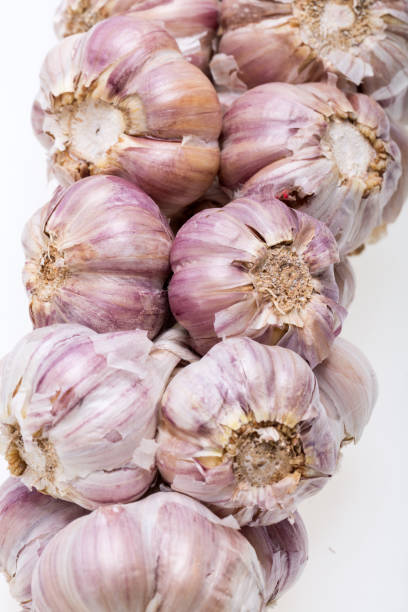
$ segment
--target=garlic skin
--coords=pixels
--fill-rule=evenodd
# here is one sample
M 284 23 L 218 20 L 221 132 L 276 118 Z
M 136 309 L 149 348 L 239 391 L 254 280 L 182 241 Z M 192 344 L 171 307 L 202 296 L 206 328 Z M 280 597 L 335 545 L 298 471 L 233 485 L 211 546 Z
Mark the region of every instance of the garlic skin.
M 339 303 L 348 311 L 354 299 L 356 290 L 356 277 L 349 258 L 348 257 L 334 265 L 334 272 L 335 280 L 339 290 Z
M 160 21 L 175 40 L 186 59 L 204 71 L 208 71 L 208 65 L 212 52 L 212 45 L 218 25 L 218 0 L 63 0 L 56 13 L 55 26 L 55 31 L 60 38 L 89 30 L 93 25 L 106 18 L 132 11 L 140 18 Z
M 16 478 L 9 478 L 0 487 L 0 570 L 7 578 L 11 595 L 22 605 L 22 609 L 31 610 L 31 581 L 34 568 L 46 545 L 56 533 L 74 520 L 86 514 L 85 510 L 75 505 L 64 502 L 28 489 Z
M 278 598 L 294 584 L 302 572 L 308 559 L 308 539 L 305 526 L 299 514 L 295 513 L 291 520 L 287 519 L 276 524 L 265 527 L 243 527 L 242 532 L 255 549 L 265 575 L 266 590 L 268 602 L 273 602 Z
M 169 612 L 207 612 L 212 609 L 221 612 L 260 612 L 264 610 L 264 581 L 262 571 L 254 549 L 240 532 L 218 518 L 196 501 L 175 493 L 156 493 L 137 503 L 100 508 L 91 514 L 76 521 L 57 534 L 44 551 L 33 575 L 33 612 L 91 612 L 153 612 L 160 609 Z
M 378 397 L 378 385 L 376 376 L 373 368 L 364 354 L 353 344 L 342 338 L 338 338 L 333 345 L 329 357 L 314 370 L 318 382 L 321 401 L 327 413 L 336 425 L 338 430 L 338 438 L 341 444 L 352 441 L 356 443 L 360 440 L 364 429 L 370 419 Z
M 408 0 L 349 0 L 341 2 L 334 0 L 238 0 L 221 0 L 221 21 L 223 32 L 219 47 L 220 57 L 215 56 L 216 71 L 220 72 L 220 63 L 235 61 L 235 73 L 248 88 L 270 82 L 304 83 L 318 80 L 329 72 L 337 74 L 348 87 L 357 87 L 385 107 L 398 120 L 408 120 Z
M 139 329 L 147 330 L 150 338 L 156 336 L 168 315 L 167 292 L 162 288 L 170 273 L 169 258 L 173 235 L 166 220 L 154 202 L 138 187 L 118 177 L 94 176 L 82 180 L 66 189 L 58 188 L 49 203 L 34 214 L 25 227 L 23 242 L 26 257 L 23 278 L 30 300 L 30 312 L 35 328 L 58 323 L 79 323 L 99 332 Z
M 326 82 L 298 85 L 274 83 L 258 87 L 239 97 L 225 114 L 221 166 L 221 184 L 243 196 L 253 196 L 269 202 L 271 196 L 280 197 L 285 203 L 317 218 L 328 226 L 338 242 L 340 254 L 344 256 L 361 247 L 368 239 L 373 229 L 383 222 L 383 212 L 396 192 L 401 175 L 401 159 L 400 150 L 390 134 L 390 125 L 384 110 L 367 96 L 360 94 L 344 94 L 337 88 L 335 78 Z
M 268 525 L 283 520 L 292 514 L 302 500 L 321 489 L 335 470 L 339 449 L 336 432 L 320 401 L 315 376 L 305 361 L 294 352 L 284 348 L 264 346 L 248 338 L 228 339 L 212 348 L 200 361 L 184 368 L 174 376 L 163 395 L 158 438 L 157 465 L 163 478 L 175 490 L 200 500 L 221 516 L 232 515 L 242 525 Z
M 157 407 L 169 377 L 179 362 L 190 354 L 176 336 L 184 337 L 182 330 L 171 330 L 159 337 L 153 345 L 142 330 L 101 334 L 79 325 L 60 324 L 35 330 L 20 341 L 11 353 L 2 360 L 0 374 L 0 443 L 12 475 L 20 476 L 25 485 L 58 498 L 74 502 L 89 510 L 104 504 L 130 502 L 140 497 L 148 490 L 156 475 L 155 459 L 156 445 Z
M 203 194 L 212 183 L 219 166 L 218 138 L 221 127 L 221 110 L 214 88 L 206 76 L 182 56 L 175 41 L 159 23 L 137 18 L 133 13 L 108 19 L 97 24 L 88 32 L 71 36 L 62 41 L 48 53 L 41 71 L 41 90 L 33 108 L 33 126 L 42 143 L 46 142 L 51 170 L 61 183 L 66 185 L 92 174 L 108 174 L 120 176 L 135 183 L 154 199 L 167 216 L 172 216 Z
M 333 264 L 338 261 L 338 248 L 328 228 L 315 219 L 292 209 L 272 198 L 262 203 L 254 198 L 239 198 L 222 208 L 202 211 L 190 219 L 177 234 L 171 252 L 171 265 L 174 273 L 168 289 L 171 309 L 177 321 L 187 329 L 192 338 L 195 350 L 202 354 L 222 339 L 237 336 L 248 336 L 266 344 L 279 344 L 296 351 L 314 367 L 327 356 L 334 338 L 339 334 L 346 311 L 339 303 L 339 293 L 334 277 Z

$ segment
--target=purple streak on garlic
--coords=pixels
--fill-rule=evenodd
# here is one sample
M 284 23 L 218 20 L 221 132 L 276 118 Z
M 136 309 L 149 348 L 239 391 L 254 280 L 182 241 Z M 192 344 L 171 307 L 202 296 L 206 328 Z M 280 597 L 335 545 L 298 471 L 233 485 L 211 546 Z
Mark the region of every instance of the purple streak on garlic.
M 305 526 L 299 514 L 295 513 L 291 520 L 287 519 L 276 524 L 265 527 L 243 527 L 242 532 L 255 549 L 265 575 L 267 601 L 271 602 L 280 597 L 282 593 L 289 589 L 299 577 L 303 570 L 308 559 L 308 539 Z
M 211 184 L 218 170 L 219 160 L 218 138 L 221 127 L 221 111 L 214 88 L 206 76 L 182 56 L 174 40 L 159 23 L 141 19 L 130 14 L 111 18 L 99 23 L 86 33 L 69 36 L 48 53 L 41 71 L 41 90 L 33 111 L 34 127 L 44 143 L 43 133 L 50 137 L 48 149 L 51 168 L 61 183 L 67 184 L 92 174 L 115 174 L 136 183 L 155 200 L 166 214 L 171 216 L 202 195 Z
M 364 429 L 369 421 L 378 396 L 378 386 L 375 373 L 371 365 L 365 356 L 356 346 L 342 338 L 338 338 L 335 342 L 328 358 L 316 368 L 314 372 L 318 382 L 321 401 L 329 416 L 337 426 L 339 442 L 343 443 L 353 440 L 357 443 L 360 439 Z
M 241 188 L 240 195 L 255 195 L 267 201 L 273 196 L 278 196 L 286 203 L 317 218 L 326 224 L 335 236 L 342 256 L 354 251 L 366 241 L 375 227 L 382 223 L 383 212 L 396 191 L 401 174 L 401 158 L 399 148 L 390 135 L 389 121 L 381 107 L 368 97 L 360 94 L 344 94 L 336 86 L 334 78 L 325 83 L 314 83 L 303 85 L 275 83 L 258 87 L 241 96 L 225 114 L 221 168 L 221 182 L 228 188 L 234 190 Z
M 349 258 L 347 256 L 345 259 L 334 265 L 334 274 L 336 283 L 339 289 L 339 302 L 344 308 L 348 310 L 355 297 L 356 287 L 356 278 Z
M 223 75 L 223 65 L 235 64 L 233 73 L 249 88 L 269 82 L 303 83 L 317 80 L 329 72 L 337 74 L 347 86 L 359 87 L 360 91 L 370 96 L 389 110 L 396 119 L 408 119 L 408 0 L 348 0 L 340 2 L 336 0 L 250 0 L 223 0 L 221 6 L 221 20 L 223 31 L 219 46 L 219 53 L 213 60 L 215 81 L 219 74 Z M 235 84 L 231 78 L 230 85 L 234 88 Z
M 339 449 L 332 423 L 320 402 L 315 376 L 304 360 L 291 350 L 264 346 L 248 338 L 229 339 L 215 346 L 198 362 L 179 371 L 169 384 L 163 396 L 158 439 L 157 464 L 162 476 L 174 490 L 187 494 L 207 504 L 221 516 L 233 515 L 241 525 L 266 525 L 281 521 L 291 515 L 302 500 L 321 489 L 335 470 Z
M 208 63 L 212 53 L 212 44 L 218 24 L 218 0 L 63 0 L 57 11 L 55 25 L 56 32 L 59 37 L 63 37 L 89 30 L 93 25 L 102 20 L 117 15 L 132 11 L 140 18 L 160 21 L 174 38 L 186 59 L 203 70 L 208 72 Z
M 46 548 L 36 569 L 33 579 L 33 612 L 52 612 L 62 609 L 66 612 L 153 612 L 160 609 L 169 612 L 207 612 L 212 609 L 221 612 L 263 612 L 265 589 L 263 574 L 255 551 L 243 535 L 228 522 L 220 520 L 198 502 L 176 493 L 157 493 L 137 503 L 102 508 L 74 522 L 58 534 Z
M 6 576 L 12 596 L 22 605 L 23 609 L 31 610 L 31 581 L 34 568 L 45 547 L 54 535 L 74 520 L 86 514 L 85 510 L 75 505 L 64 502 L 28 489 L 17 478 L 10 478 L 0 486 L 0 571 Z
M 158 334 L 168 313 L 167 292 L 162 288 L 170 273 L 169 255 L 172 242 L 172 233 L 167 222 L 154 202 L 136 186 L 118 177 L 97 176 L 84 179 L 66 189 L 57 189 L 51 201 L 36 213 L 26 225 L 23 239 L 26 261 L 23 277 L 30 300 L 30 314 L 36 328 L 57 323 L 79 323 L 100 332 L 139 329 L 147 330 L 150 338 Z
M 325 225 L 309 216 L 291 209 L 275 198 L 261 204 L 256 198 L 240 198 L 222 208 L 202 211 L 189 220 L 178 233 L 172 246 L 171 263 L 174 274 L 169 286 L 170 306 L 175 317 L 188 331 L 192 337 L 195 349 L 202 354 L 223 338 L 238 336 L 248 336 L 267 344 L 279 344 L 297 351 L 314 367 L 328 355 L 332 342 L 341 329 L 341 324 L 346 312 L 338 303 L 339 296 L 332 265 L 338 261 L 338 249 L 333 237 Z
M 179 361 L 187 358 L 187 352 L 182 344 L 185 334 L 180 330 L 170 330 L 157 339 L 154 345 L 141 330 L 99 334 L 83 326 L 66 324 L 40 328 L 25 337 L 1 363 L 0 380 L 0 398 L 1 446 L 12 475 L 21 477 L 26 485 L 61 499 L 74 502 L 90 510 L 104 504 L 128 502 L 137 499 L 147 491 L 156 476 L 155 458 L 156 446 L 157 406 L 169 378 Z

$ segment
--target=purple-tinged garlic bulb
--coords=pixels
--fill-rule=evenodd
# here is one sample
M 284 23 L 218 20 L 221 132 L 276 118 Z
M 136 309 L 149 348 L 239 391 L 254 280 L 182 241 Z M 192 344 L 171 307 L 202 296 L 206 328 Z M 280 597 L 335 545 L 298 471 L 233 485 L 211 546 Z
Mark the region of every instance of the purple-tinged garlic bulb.
M 36 213 L 26 226 L 23 238 L 26 261 L 23 277 L 30 300 L 30 314 L 36 328 L 57 323 L 79 323 L 100 332 L 140 329 L 147 330 L 150 338 L 158 334 L 168 314 L 167 292 L 162 288 L 170 273 L 169 255 L 173 236 L 168 224 L 155 203 L 136 186 L 121 178 L 108 176 L 94 176 L 81 180 L 67 189 L 58 188 L 51 201 Z
M 269 82 L 303 83 L 318 80 L 329 72 L 337 74 L 347 87 L 353 87 L 370 96 L 389 110 L 396 119 L 408 119 L 408 0 L 238 0 L 221 0 L 221 20 L 223 31 L 219 46 L 220 54 L 213 59 L 215 77 L 226 73 L 225 65 L 229 66 L 230 84 L 232 88 L 243 84 L 249 88 Z
M 314 216 L 326 224 L 335 236 L 342 256 L 355 251 L 368 239 L 373 229 L 382 223 L 384 210 L 396 191 L 401 174 L 401 161 L 400 150 L 390 135 L 390 124 L 383 109 L 370 98 L 361 94 L 343 94 L 331 78 L 328 82 L 299 85 L 276 83 L 260 86 L 239 97 L 225 115 L 221 169 L 221 182 L 231 190 L 240 189 L 240 195 L 247 196 L 255 195 L 267 201 L 273 196 L 279 197 L 290 206 Z
M 222 339 L 237 336 L 248 336 L 266 344 L 279 344 L 298 352 L 314 367 L 328 355 L 331 344 L 340 331 L 346 311 L 338 304 L 339 294 L 334 277 L 333 266 L 338 260 L 338 250 L 334 238 L 324 224 L 301 212 L 295 211 L 276 199 L 261 203 L 256 198 L 240 198 L 222 208 L 202 211 L 190 219 L 177 234 L 171 252 L 171 263 L 174 273 L 169 286 L 169 297 L 171 309 L 176 318 L 190 333 L 195 349 L 202 354 Z
M 198 502 L 176 493 L 156 493 L 136 503 L 101 508 L 74 522 L 56 535 L 43 552 L 33 577 L 33 612 L 53 612 L 60 609 L 66 612 L 151 612 L 162 610 L 168 612 L 262 612 L 265 608 L 265 584 L 262 570 L 254 549 L 244 536 L 228 522 L 219 519 Z
M 63 0 L 57 11 L 55 26 L 56 32 L 59 37 L 63 37 L 89 30 L 93 25 L 102 20 L 117 15 L 132 11 L 140 18 L 155 20 L 162 22 L 169 33 L 173 36 L 186 59 L 203 70 L 208 71 L 208 63 L 212 53 L 212 45 L 218 25 L 218 0 Z
M 321 489 L 335 470 L 339 451 L 339 445 L 333 425 L 320 401 L 316 378 L 306 362 L 294 352 L 284 348 L 264 346 L 248 338 L 237 338 L 224 341 L 211 349 L 201 360 L 182 369 L 172 379 L 163 395 L 158 439 L 157 464 L 162 476 L 175 490 L 200 500 L 221 516 L 233 515 L 241 525 L 266 525 L 281 521 L 291 515 L 302 500 Z
M 31 581 L 34 568 L 45 547 L 54 535 L 74 520 L 84 515 L 86 511 L 78 506 L 39 493 L 35 490 L 31 491 L 21 483 L 19 479 L 10 478 L 0 486 L 0 571 L 6 576 L 11 594 L 21 604 L 23 609 L 31 610 Z
M 327 413 L 336 425 L 338 430 L 338 438 L 340 443 L 352 441 L 356 443 L 360 440 L 364 429 L 369 421 L 378 397 L 378 386 L 375 373 L 371 365 L 363 353 L 356 346 L 342 338 L 338 338 L 333 345 L 329 357 L 314 370 L 318 382 L 321 401 Z
M 356 279 L 354 271 L 350 262 L 349 257 L 346 257 L 345 259 L 334 265 L 334 272 L 335 280 L 339 290 L 339 302 L 344 308 L 348 310 L 355 297 L 356 287 Z
M 156 475 L 155 458 L 156 446 L 157 408 L 168 379 L 181 359 L 186 359 L 190 353 L 182 344 L 183 333 L 173 329 L 159 337 L 153 345 L 142 330 L 101 334 L 79 325 L 61 325 L 39 328 L 22 339 L 10 354 L 3 359 L 0 366 L 0 442 L 12 475 L 19 476 L 26 485 L 58 498 L 74 502 L 89 510 L 104 504 L 130 502 L 140 497 L 148 490 Z
M 291 587 L 299 577 L 303 570 L 308 559 L 308 539 L 305 526 L 299 514 L 295 513 L 291 519 L 286 519 L 276 524 L 264 527 L 243 527 L 242 532 L 255 549 L 265 575 L 266 591 L 268 603 L 276 600 L 280 595 Z
M 202 195 L 211 184 L 218 170 L 219 158 L 218 138 L 221 127 L 221 110 L 214 87 L 205 75 L 182 56 L 174 40 L 159 23 L 137 18 L 132 14 L 110 18 L 99 23 L 86 33 L 74 35 L 65 39 L 49 52 L 41 70 L 41 90 L 33 109 L 33 125 L 42 142 L 47 134 L 50 167 L 61 183 L 66 184 L 92 174 L 113 174 L 126 178 L 148 193 L 167 215 L 171 216 Z

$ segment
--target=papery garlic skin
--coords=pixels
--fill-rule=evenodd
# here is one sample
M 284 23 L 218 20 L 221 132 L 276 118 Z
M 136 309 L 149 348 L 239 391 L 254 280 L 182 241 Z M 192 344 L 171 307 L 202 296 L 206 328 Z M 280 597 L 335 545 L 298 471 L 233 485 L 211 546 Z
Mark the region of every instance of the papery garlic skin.
M 98 22 L 106 18 L 133 11 L 141 18 L 161 21 L 169 33 L 173 36 L 186 59 L 204 71 L 208 71 L 208 63 L 212 53 L 212 44 L 218 24 L 218 0 L 63 0 L 57 11 L 55 22 L 55 29 L 58 36 L 63 37 L 86 31 Z
M 175 490 L 200 500 L 221 516 L 233 515 L 241 525 L 266 525 L 281 521 L 291 515 L 301 501 L 323 487 L 335 470 L 339 449 L 332 423 L 320 402 L 316 380 L 313 373 L 304 360 L 292 351 L 283 348 L 264 346 L 248 338 L 228 339 L 212 348 L 200 361 L 184 368 L 174 376 L 163 395 L 158 439 L 157 464 L 162 476 Z
M 356 443 L 360 440 L 363 431 L 370 419 L 378 396 L 378 384 L 374 370 L 364 354 L 353 344 L 342 338 L 338 338 L 333 345 L 329 357 L 314 370 L 318 382 L 321 401 L 327 413 L 336 425 L 338 430 L 338 436 L 340 443 L 352 441 Z
M 86 511 L 78 506 L 43 495 L 35 490 L 31 491 L 16 478 L 10 478 L 0 486 L 0 570 L 7 578 L 11 594 L 20 603 L 24 609 L 31 610 L 31 581 L 34 568 L 45 547 L 55 534 L 74 520 L 85 515 Z
M 333 264 L 338 261 L 338 250 L 335 240 L 326 226 L 305 214 L 291 209 L 274 198 L 262 203 L 255 198 L 238 198 L 222 208 L 202 211 L 189 220 L 177 234 L 171 252 L 171 265 L 174 273 L 169 286 L 169 301 L 174 317 L 190 332 L 195 350 L 202 354 L 223 338 L 238 336 L 248 336 L 266 344 L 279 344 L 297 351 L 314 367 L 328 355 L 331 344 L 340 331 L 346 312 L 339 304 L 338 289 L 334 279 Z
M 221 612 L 260 612 L 264 610 L 264 577 L 254 549 L 240 532 L 219 519 L 199 503 L 184 496 L 173 493 L 156 493 L 137 503 L 100 508 L 88 516 L 75 521 L 56 536 L 44 551 L 33 578 L 33 612 L 53 612 L 58 609 L 68 612 L 153 612 L 160 609 L 169 612 L 207 612 L 212 609 Z
M 26 257 L 23 278 L 30 300 L 30 315 L 36 328 L 57 323 L 79 323 L 100 332 L 138 329 L 147 330 L 150 338 L 156 336 L 168 315 L 167 292 L 162 288 L 170 273 L 169 255 L 173 236 L 168 224 L 154 202 L 136 186 L 118 177 L 96 176 L 84 179 L 66 189 L 58 188 L 49 203 L 34 214 L 25 227 L 23 242 Z
M 262 568 L 265 574 L 266 590 L 268 602 L 272 602 L 277 599 L 296 582 L 303 570 L 308 559 L 308 539 L 305 526 L 299 514 L 295 512 L 294 517 L 266 527 L 243 527 L 242 532 L 255 549 Z
M 258 87 L 239 97 L 225 114 L 221 166 L 221 184 L 232 190 L 239 190 L 240 195 L 256 197 L 268 201 L 271 196 L 280 197 L 285 203 L 317 218 L 326 224 L 335 236 L 342 256 L 353 252 L 366 242 L 374 228 L 383 223 L 383 212 L 396 192 L 401 175 L 401 152 L 390 134 L 390 124 L 383 109 L 370 98 L 361 94 L 344 94 L 338 89 L 334 78 L 326 82 L 298 85 L 274 83 Z
M 156 476 L 155 457 L 156 445 L 157 407 L 169 377 L 180 360 L 186 358 L 186 349 L 176 341 L 174 329 L 165 333 L 153 344 L 142 330 L 101 334 L 79 325 L 62 324 L 38 329 L 21 340 L 10 354 L 2 360 L 0 372 L 0 396 L 1 446 L 13 475 L 19 476 L 26 485 L 58 498 L 74 502 L 89 510 L 104 504 L 128 502 L 137 499 L 147 491 Z
M 202 195 L 211 184 L 218 170 L 219 158 L 218 138 L 221 127 L 221 110 L 214 88 L 206 76 L 182 56 L 175 41 L 159 23 L 137 18 L 132 14 L 110 18 L 97 24 L 88 32 L 67 37 L 48 53 L 41 71 L 41 90 L 33 109 L 33 126 L 43 145 L 47 134 L 50 168 L 63 185 L 93 174 L 114 174 L 134 182 L 154 199 L 167 216 L 171 216 Z
M 349 259 L 348 257 L 334 265 L 334 274 L 336 283 L 339 289 L 339 303 L 348 311 L 354 299 L 356 290 L 356 279 L 354 271 Z
M 224 30 L 219 46 L 220 56 L 215 56 L 216 71 L 220 71 L 219 65 L 234 60 L 239 79 L 249 88 L 269 82 L 282 81 L 293 83 L 302 83 L 318 80 L 328 72 L 336 73 L 349 86 L 359 87 L 360 91 L 370 96 L 389 110 L 396 119 L 408 119 L 408 0 L 359 0 L 340 2 L 333 0 L 239 0 L 221 0 L 221 22 Z

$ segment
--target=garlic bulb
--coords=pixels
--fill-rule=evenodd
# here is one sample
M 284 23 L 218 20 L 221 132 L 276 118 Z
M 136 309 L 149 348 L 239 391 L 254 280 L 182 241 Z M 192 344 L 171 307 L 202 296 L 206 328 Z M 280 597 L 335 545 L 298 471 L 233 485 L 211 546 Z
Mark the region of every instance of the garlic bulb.
M 382 223 L 383 212 L 396 190 L 401 174 L 401 160 L 399 148 L 391 138 L 389 121 L 381 107 L 368 97 L 360 94 L 344 95 L 331 78 L 328 82 L 299 85 L 275 83 L 257 87 L 238 98 L 225 115 L 221 169 L 221 181 L 227 187 L 234 190 L 242 187 L 240 194 L 245 196 L 254 195 L 268 201 L 272 195 L 280 197 L 286 203 L 315 217 L 327 224 L 338 242 L 341 255 L 345 255 L 359 248 L 369 237 L 373 229 Z
M 17 478 L 10 478 L 0 486 L 0 571 L 4 573 L 8 581 L 11 594 L 22 605 L 23 609 L 31 610 L 31 583 L 33 570 L 46 545 L 57 532 L 74 520 L 85 514 L 85 510 L 75 505 L 64 502 L 28 489 Z
M 82 180 L 67 189 L 58 188 L 51 201 L 34 215 L 27 224 L 23 238 L 26 260 L 23 277 L 30 299 L 30 313 L 35 326 L 40 327 L 56 323 L 79 323 L 100 332 L 139 329 L 147 330 L 152 338 L 160 331 L 168 312 L 167 293 L 162 288 L 170 273 L 169 257 L 173 234 L 155 203 L 136 186 L 118 177 L 94 176 Z
M 356 280 L 354 272 L 348 257 L 334 265 L 334 274 L 336 283 L 339 289 L 339 303 L 348 310 L 355 297 L 356 285 Z
M 342 338 L 337 338 L 327 359 L 314 370 L 318 382 L 321 401 L 327 413 L 336 425 L 338 429 L 338 438 L 341 443 L 353 440 L 358 443 L 370 418 L 378 396 L 378 387 L 375 372 L 365 356 L 356 346 Z
M 55 26 L 57 36 L 62 37 L 86 31 L 98 22 L 109 17 L 131 11 L 137 12 L 138 18 L 153 19 L 163 22 L 168 32 L 175 38 L 181 51 L 188 60 L 203 70 L 207 70 L 212 48 L 212 44 L 218 24 L 218 0 L 153 0 L 99 0 L 63 0 L 57 11 Z
M 292 520 L 287 519 L 276 524 L 265 527 L 243 527 L 242 532 L 255 549 L 265 575 L 267 600 L 272 602 L 293 585 L 303 570 L 308 559 L 308 540 L 305 526 L 299 514 L 295 513 Z
M 67 37 L 48 53 L 41 72 L 41 91 L 33 107 L 33 127 L 43 143 L 46 135 L 51 169 L 62 183 L 66 184 L 92 174 L 115 174 L 134 182 L 155 200 L 167 215 L 171 216 L 202 195 L 211 184 L 218 170 L 219 160 L 218 137 L 221 126 L 221 111 L 213 85 L 202 72 L 183 58 L 173 38 L 158 23 L 128 15 L 111 18 L 97 24 L 88 32 Z
M 169 297 L 171 309 L 175 317 L 188 331 L 192 337 L 195 349 L 202 354 L 223 338 L 237 336 L 249 336 L 267 344 L 279 344 L 297 351 L 314 367 L 328 355 L 332 342 L 341 329 L 341 324 L 346 312 L 338 303 L 339 296 L 332 265 L 338 261 L 338 250 L 334 239 L 327 227 L 312 217 L 291 209 L 273 197 L 263 204 L 254 198 L 240 198 L 222 208 L 202 211 L 189 220 L 177 234 L 171 252 L 171 263 L 174 273 L 169 286 Z
M 0 398 L 1 446 L 13 475 L 20 476 L 26 485 L 59 498 L 74 502 L 88 509 L 92 509 L 102 504 L 129 502 L 143 495 L 155 478 L 155 438 L 157 421 L 157 405 L 172 371 L 181 359 L 186 359 L 189 353 L 177 339 L 173 329 L 166 333 L 153 344 L 142 330 L 101 334 L 79 325 L 61 325 L 39 328 L 21 340 L 10 354 L 1 361 L 0 382 Z
M 33 577 L 33 612 L 130 612 L 152 612 L 160 610 L 167 612 L 260 612 L 264 610 L 264 581 L 261 568 L 254 549 L 240 532 L 219 519 L 200 504 L 184 496 L 172 493 L 157 493 L 133 504 L 104 507 L 72 523 L 53 538 L 42 555 Z
M 315 376 L 305 361 L 294 352 L 284 348 L 264 346 L 248 338 L 228 339 L 215 346 L 198 362 L 185 367 L 174 376 L 163 395 L 158 439 L 157 464 L 162 476 L 175 490 L 205 502 L 220 516 L 233 515 L 241 525 L 266 525 L 281 521 L 290 515 L 302 500 L 321 489 L 335 470 L 339 449 L 333 425 L 320 402 Z
M 407 0 L 275 0 L 221 0 L 221 18 L 223 33 L 219 47 L 221 55 L 215 58 L 216 72 L 224 62 L 235 62 L 234 73 L 246 86 L 252 87 L 269 82 L 282 81 L 293 83 L 302 83 L 320 79 L 326 72 L 334 72 L 350 85 L 369 95 L 391 111 L 396 119 L 408 118 L 408 4 Z

